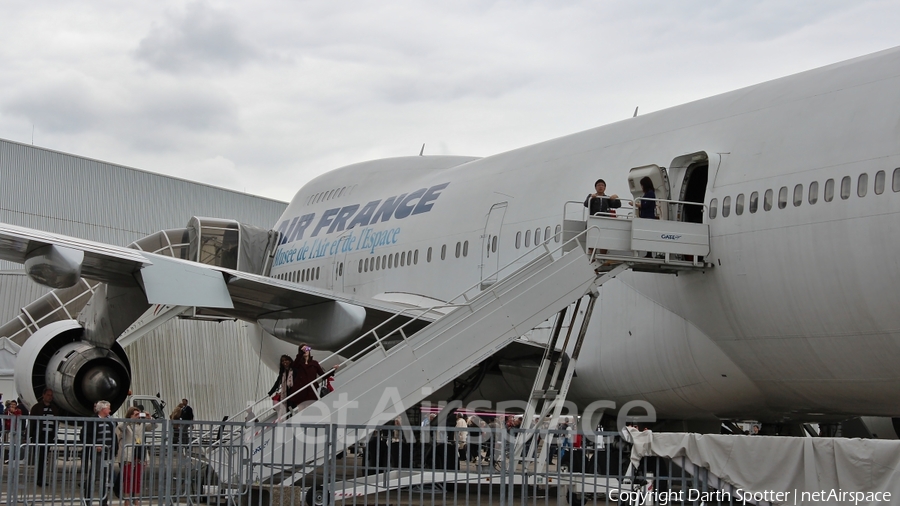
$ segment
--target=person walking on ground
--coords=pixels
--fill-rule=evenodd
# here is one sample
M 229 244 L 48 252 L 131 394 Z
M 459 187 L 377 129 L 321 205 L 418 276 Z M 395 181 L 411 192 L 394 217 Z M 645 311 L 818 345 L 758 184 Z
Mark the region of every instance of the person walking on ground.
M 182 399 L 181 406 L 182 404 L 182 412 L 180 418 L 183 421 L 192 421 L 195 419 L 194 412 L 187 399 Z M 192 424 L 183 424 L 181 427 L 181 438 L 180 442 L 185 445 L 190 444 L 190 437 Z
M 100 499 L 101 506 L 107 506 L 109 497 L 114 460 L 116 453 L 116 424 L 109 419 L 111 408 L 109 401 L 101 400 L 96 403 L 94 409 L 98 418 L 93 420 L 86 421 L 82 430 L 82 442 L 84 443 L 83 468 L 85 482 L 83 488 L 86 498 L 95 499 Z M 99 471 L 100 477 L 99 489 L 95 489 L 96 476 Z
M 119 445 L 119 458 L 122 468 L 120 497 L 124 499 L 124 506 L 139 506 L 140 501 L 136 498 L 140 497 L 141 491 L 143 467 L 147 460 L 144 443 L 145 422 L 150 416 L 133 406 L 128 408 L 125 414 L 126 421 L 120 422 L 116 430 L 117 438 Z
M 22 434 L 21 428 L 22 424 L 21 418 L 22 411 L 18 406 L 17 401 L 13 400 L 8 402 L 3 415 L 9 417 L 4 422 L 4 435 L 3 442 L 10 445 L 7 450 L 8 454 L 5 458 L 4 463 L 9 463 L 9 454 L 17 452 L 21 441 L 20 439 Z
M 50 419 L 31 420 L 31 435 L 37 449 L 34 464 L 36 469 L 35 473 L 37 485 L 42 487 L 46 485 L 46 477 L 49 465 L 48 461 L 49 447 L 56 442 L 56 433 L 57 421 L 52 419 L 58 416 L 58 410 L 53 402 L 53 392 L 50 388 L 46 388 L 39 402 L 33 406 L 29 414 L 35 417 L 50 417 Z

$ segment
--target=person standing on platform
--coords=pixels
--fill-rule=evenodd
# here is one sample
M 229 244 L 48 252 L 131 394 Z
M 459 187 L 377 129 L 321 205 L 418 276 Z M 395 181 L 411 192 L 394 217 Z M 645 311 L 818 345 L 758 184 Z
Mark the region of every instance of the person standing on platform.
M 598 179 L 595 183 L 595 193 L 589 194 L 585 200 L 584 207 L 587 207 L 591 216 L 599 214 L 614 213 L 614 209 L 621 207 L 621 202 L 616 194 L 608 196 L 605 194 L 606 184 L 603 179 Z
M 640 211 L 638 217 L 644 219 L 659 219 L 656 215 L 656 196 L 652 181 L 649 177 L 644 177 L 640 180 L 640 184 L 644 193 L 641 198 L 635 200 L 633 205 Z

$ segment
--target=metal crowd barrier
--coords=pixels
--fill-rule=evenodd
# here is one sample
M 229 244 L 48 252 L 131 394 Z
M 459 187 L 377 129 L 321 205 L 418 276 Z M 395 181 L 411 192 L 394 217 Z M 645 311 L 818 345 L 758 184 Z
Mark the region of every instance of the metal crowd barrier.
M 251 421 L 187 422 L 168 420 L 25 417 L 0 417 L 3 462 L 0 466 L 0 501 L 6 504 L 141 504 L 220 504 L 250 506 L 321 504 L 373 505 L 400 504 L 657 504 L 710 504 L 710 493 L 720 493 L 718 504 L 739 503 L 738 498 L 713 489 L 705 470 L 667 459 L 644 459 L 639 469 L 630 469 L 630 447 L 614 431 L 588 435 L 543 429 L 525 432 L 499 424 L 475 427 L 327 426 L 255 423 Z M 120 432 L 142 426 L 143 438 L 116 438 L 113 449 L 106 438 L 110 419 Z M 551 440 L 546 466 L 539 466 L 535 456 L 547 440 Z M 514 457 L 518 437 L 523 443 L 523 457 Z M 315 458 L 320 451 L 330 458 Z

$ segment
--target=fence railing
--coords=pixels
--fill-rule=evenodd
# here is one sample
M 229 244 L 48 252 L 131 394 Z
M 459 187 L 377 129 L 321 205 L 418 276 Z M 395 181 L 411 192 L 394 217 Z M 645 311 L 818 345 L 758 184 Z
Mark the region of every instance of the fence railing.
M 600 432 L 587 435 L 569 431 L 540 429 L 524 431 L 506 425 L 503 419 L 464 428 L 445 426 L 315 426 L 229 422 L 186 422 L 169 420 L 29 417 L 1 417 L 3 462 L 0 466 L 0 500 L 6 504 L 121 504 L 233 504 L 248 505 L 351 504 L 504 504 L 700 504 L 688 499 L 713 491 L 704 470 L 684 471 L 692 466 L 662 458 L 644 459 L 638 469 L 630 468 L 630 448 L 616 432 Z M 549 463 L 539 474 L 533 458 L 512 455 L 517 436 L 526 440 L 524 455 L 539 455 L 539 447 L 550 440 Z M 295 452 L 309 450 L 311 440 L 317 453 L 323 444 L 333 457 L 316 466 L 303 464 L 311 459 Z M 302 440 L 304 444 L 281 444 L 291 439 Z M 342 441 L 358 441 L 346 446 Z

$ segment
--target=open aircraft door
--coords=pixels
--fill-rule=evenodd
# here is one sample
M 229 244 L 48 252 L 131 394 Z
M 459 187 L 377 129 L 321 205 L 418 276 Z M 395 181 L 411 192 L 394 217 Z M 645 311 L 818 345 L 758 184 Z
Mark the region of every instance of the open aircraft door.
M 654 165 L 648 165 L 634 168 L 629 171 L 628 180 L 629 189 L 634 199 L 640 198 L 644 194 L 640 182 L 644 177 L 649 177 L 652 181 L 657 199 L 666 200 L 670 200 L 670 193 L 668 176 L 665 168 Z M 657 203 L 657 215 L 659 219 L 664 220 L 669 219 L 669 205 L 665 203 Z
M 501 232 L 502 224 L 508 202 L 501 202 L 492 206 L 488 215 L 483 236 L 482 235 L 483 242 L 481 250 L 481 288 L 483 289 L 497 282 L 497 272 L 500 267 L 499 258 L 499 236 Z

